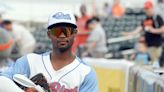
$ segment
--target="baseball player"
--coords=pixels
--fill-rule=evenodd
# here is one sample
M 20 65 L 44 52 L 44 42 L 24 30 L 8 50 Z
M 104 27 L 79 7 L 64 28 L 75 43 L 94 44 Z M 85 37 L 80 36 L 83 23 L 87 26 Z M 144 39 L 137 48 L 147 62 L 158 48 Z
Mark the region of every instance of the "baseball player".
M 47 34 L 52 43 L 53 48 L 52 51 L 41 54 L 33 54 L 35 53 L 28 54 L 18 59 L 14 65 L 6 71 L 0 74 L 1 75 L 0 80 L 1 82 L 2 80 L 1 76 L 2 77 L 6 77 L 12 79 L 15 74 L 20 74 L 24 75 L 30 79 L 34 76 L 39 73 L 42 73 L 45 77 L 49 85 L 49 88 L 51 92 L 98 92 L 98 90 L 96 76 L 95 72 L 91 69 L 91 67 L 86 64 L 80 59 L 75 55 L 72 53 L 71 48 L 74 41 L 74 39 L 77 33 L 77 27 L 74 15 L 72 13 L 65 11 L 61 11 L 59 12 L 53 12 L 49 17 Z M 2 88 L 3 90 L 5 89 L 0 87 L 0 92 Z M 29 88 L 28 90 L 33 90 L 33 88 L 31 89 Z M 26 45 L 29 42 L 25 42 Z M 29 91 L 27 92 L 31 92 L 33 91 Z

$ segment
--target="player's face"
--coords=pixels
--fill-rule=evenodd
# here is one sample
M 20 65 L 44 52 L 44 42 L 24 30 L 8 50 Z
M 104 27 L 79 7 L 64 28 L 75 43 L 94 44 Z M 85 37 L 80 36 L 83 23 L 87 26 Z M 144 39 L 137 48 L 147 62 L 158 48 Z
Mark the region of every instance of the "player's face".
M 48 35 L 51 40 L 53 45 L 53 49 L 56 49 L 60 51 L 60 52 L 64 52 L 68 50 L 69 48 L 70 50 L 72 46 L 74 41 L 74 38 L 76 34 L 76 29 L 71 27 L 61 26 L 59 27 L 54 27 L 50 29 L 49 28 Z

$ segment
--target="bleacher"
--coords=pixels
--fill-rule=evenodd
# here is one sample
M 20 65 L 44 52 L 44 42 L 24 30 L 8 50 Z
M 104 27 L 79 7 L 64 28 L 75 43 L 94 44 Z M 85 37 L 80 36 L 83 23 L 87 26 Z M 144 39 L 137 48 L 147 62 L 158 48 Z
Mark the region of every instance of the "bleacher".
M 37 44 L 36 43 L 36 48 L 34 52 L 36 53 L 40 53 L 38 54 L 43 53 L 52 49 L 52 45 L 50 39 L 48 39 L 47 35 L 47 31 L 46 30 L 48 29 L 42 28 L 38 28 L 37 31 L 34 31 L 33 34 L 36 40 Z
M 137 40 L 137 37 L 133 36 L 134 37 L 123 37 L 121 33 L 124 32 L 128 32 L 132 31 L 138 26 L 142 23 L 141 22 L 145 17 L 144 13 L 142 9 L 134 9 L 136 10 L 131 9 L 127 9 L 125 16 L 124 16 L 121 18 L 113 18 L 112 16 L 104 17 L 100 17 L 101 21 L 102 24 L 105 30 L 107 39 L 107 44 L 109 53 L 112 53 L 119 52 L 127 50 L 133 49 Z M 113 57 L 109 54 L 106 57 L 108 58 Z

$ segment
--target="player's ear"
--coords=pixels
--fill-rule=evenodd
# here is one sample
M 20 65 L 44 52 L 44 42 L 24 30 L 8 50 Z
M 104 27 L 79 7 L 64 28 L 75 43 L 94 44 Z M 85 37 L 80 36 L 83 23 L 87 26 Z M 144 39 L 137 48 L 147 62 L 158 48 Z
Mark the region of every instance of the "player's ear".
M 75 35 L 76 35 L 78 31 L 79 30 L 75 29 L 73 30 Z
M 47 34 L 48 38 L 51 38 L 51 34 L 48 28 Z
M 77 29 L 73 29 L 73 35 L 71 36 L 76 37 L 77 35 Z

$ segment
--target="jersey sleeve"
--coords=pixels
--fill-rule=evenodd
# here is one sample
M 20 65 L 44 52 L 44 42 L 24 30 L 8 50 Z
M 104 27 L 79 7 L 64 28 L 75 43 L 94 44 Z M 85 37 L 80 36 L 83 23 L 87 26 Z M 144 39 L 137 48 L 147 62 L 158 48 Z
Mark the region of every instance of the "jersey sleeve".
M 24 56 L 19 59 L 10 67 L 5 71 L 1 73 L 0 72 L 0 76 L 4 76 L 9 78 L 12 79 L 13 79 L 13 75 L 16 74 L 21 74 L 27 76 L 25 77 L 29 77 L 30 73 L 30 70 L 27 58 L 27 56 Z
M 100 32 L 96 31 L 98 30 L 93 30 L 87 40 L 87 42 L 98 42 L 100 38 Z
M 93 71 L 91 71 L 85 78 L 82 84 L 80 85 L 79 92 L 98 92 L 98 86 L 96 77 L 96 73 Z
M 164 25 L 164 22 L 161 16 L 159 15 L 157 15 L 157 19 L 159 26 L 160 27 Z

